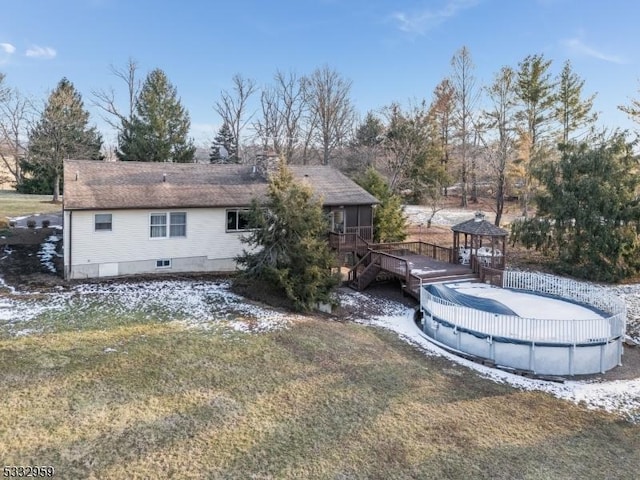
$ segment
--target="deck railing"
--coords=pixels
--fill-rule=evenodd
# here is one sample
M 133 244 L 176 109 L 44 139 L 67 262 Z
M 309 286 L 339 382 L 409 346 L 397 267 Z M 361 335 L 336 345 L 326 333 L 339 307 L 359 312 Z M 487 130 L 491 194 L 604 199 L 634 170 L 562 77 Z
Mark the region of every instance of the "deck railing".
M 367 266 L 372 263 L 379 265 L 381 269 L 403 279 L 407 282 L 410 275 L 410 269 L 407 260 L 403 258 L 384 252 L 371 250 L 352 267 L 348 273 L 348 281 L 352 282 L 358 279 L 358 270 Z
M 482 268 L 499 269 L 503 269 L 506 267 L 505 262 L 505 258 L 503 255 L 497 256 L 484 256 L 474 254 L 470 256 L 470 266 L 473 272 L 480 275 Z
M 453 252 L 451 248 L 444 247 L 434 244 L 418 241 L 412 242 L 399 242 L 376 244 L 371 244 L 370 247 L 373 250 L 387 252 L 389 253 L 396 252 L 403 255 L 410 254 L 422 255 L 437 260 L 449 263 L 453 263 Z
M 605 312 L 606 318 L 577 320 L 567 319 L 547 319 L 525 318 L 513 315 L 496 314 L 458 305 L 430 294 L 425 289 L 421 289 L 421 307 L 426 314 L 448 323 L 457 328 L 464 329 L 481 334 L 515 340 L 563 344 L 585 344 L 607 342 L 625 335 L 626 325 L 626 308 L 624 302 L 602 288 L 590 284 L 548 275 L 528 272 L 506 271 L 503 280 L 503 287 L 538 293 L 553 295 L 592 306 Z
M 373 228 L 370 226 L 362 226 L 358 227 L 346 227 L 345 234 L 350 235 L 348 234 L 353 234 L 360 237 L 367 242 L 371 242 L 373 239 Z

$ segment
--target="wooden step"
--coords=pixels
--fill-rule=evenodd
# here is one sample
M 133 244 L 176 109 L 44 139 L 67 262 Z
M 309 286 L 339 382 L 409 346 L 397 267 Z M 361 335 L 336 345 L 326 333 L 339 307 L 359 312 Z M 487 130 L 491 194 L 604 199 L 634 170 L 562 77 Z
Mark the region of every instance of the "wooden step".
M 372 263 L 365 268 L 357 278 L 358 286 L 358 290 L 364 290 L 374 281 L 381 269 L 379 265 Z

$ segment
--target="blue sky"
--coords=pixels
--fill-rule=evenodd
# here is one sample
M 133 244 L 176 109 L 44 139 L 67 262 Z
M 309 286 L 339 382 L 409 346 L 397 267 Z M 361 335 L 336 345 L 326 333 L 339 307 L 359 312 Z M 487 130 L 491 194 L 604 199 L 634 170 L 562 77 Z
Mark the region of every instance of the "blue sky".
M 598 93 L 595 104 L 602 126 L 635 128 L 617 106 L 639 96 L 640 35 L 637 23 L 640 16 L 640 3 L 633 0 L 400 0 L 229 0 L 225 1 L 71 0 L 1 0 L 0 45 L 0 71 L 6 74 L 6 83 L 42 100 L 64 75 L 74 83 L 92 114 L 92 121 L 105 131 L 105 140 L 113 142 L 113 138 L 91 103 L 91 90 L 115 88 L 121 102 L 125 100 L 123 85 L 109 72 L 109 66 L 123 67 L 130 57 L 138 61 L 142 74 L 158 67 L 165 71 L 191 115 L 192 132 L 198 144 L 212 139 L 220 122 L 212 107 L 222 89 L 230 88 L 233 73 L 256 79 L 259 85 L 267 85 L 277 69 L 305 74 L 326 63 L 352 81 L 352 98 L 361 115 L 396 101 L 406 104 L 415 99 L 430 99 L 437 83 L 451 73 L 450 59 L 464 44 L 470 49 L 479 83 L 488 84 L 503 65 L 515 67 L 527 54 L 543 54 L 553 62 L 552 73 L 559 72 L 565 59 L 571 60 L 575 71 L 586 80 L 585 94 Z

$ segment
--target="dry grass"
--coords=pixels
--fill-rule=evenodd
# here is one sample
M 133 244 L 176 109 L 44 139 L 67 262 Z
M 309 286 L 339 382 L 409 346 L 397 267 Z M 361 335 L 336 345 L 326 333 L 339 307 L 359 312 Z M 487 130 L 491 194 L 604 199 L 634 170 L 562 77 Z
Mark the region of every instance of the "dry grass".
M 259 335 L 218 333 L 189 330 L 172 323 L 128 323 L 98 330 L 66 330 L 42 335 L 0 340 L 0 386 L 4 394 L 0 414 L 0 456 L 5 464 L 54 464 L 58 478 L 362 478 L 370 479 L 409 478 L 635 478 L 640 467 L 640 426 L 628 424 L 611 415 L 589 411 L 541 393 L 522 392 L 477 377 L 473 372 L 439 358 L 426 357 L 387 332 L 368 327 L 309 318 L 297 322 L 291 329 Z
M 6 190 L 0 190 L 0 218 L 28 215 L 36 213 L 55 213 L 61 211 L 61 203 L 52 203 L 52 195 L 33 195 L 19 194 L 14 191 Z

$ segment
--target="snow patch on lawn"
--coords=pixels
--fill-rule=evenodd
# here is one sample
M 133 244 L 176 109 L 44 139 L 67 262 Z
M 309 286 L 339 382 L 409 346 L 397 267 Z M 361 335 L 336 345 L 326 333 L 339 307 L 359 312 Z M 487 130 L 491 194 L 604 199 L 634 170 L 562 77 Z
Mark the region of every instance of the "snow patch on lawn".
M 229 291 L 229 282 L 176 280 L 167 281 L 80 284 L 67 291 L 60 291 L 44 294 L 28 293 L 24 292 L 0 298 L 0 319 L 15 336 L 20 324 L 36 319 L 41 316 L 55 313 L 68 316 L 71 323 L 75 314 L 88 310 L 103 310 L 112 316 L 143 312 L 149 318 L 155 318 L 161 321 L 177 321 L 189 328 L 197 327 L 207 329 L 218 326 L 241 332 L 264 332 L 287 327 L 293 316 L 248 303 L 246 299 Z
M 43 266 L 45 268 L 52 273 L 56 273 L 56 269 L 52 259 L 60 257 L 62 256 L 56 252 L 56 245 L 61 239 L 61 237 L 54 235 L 50 235 L 41 246 L 38 255 Z

